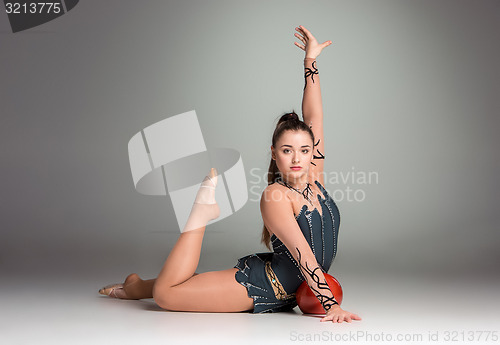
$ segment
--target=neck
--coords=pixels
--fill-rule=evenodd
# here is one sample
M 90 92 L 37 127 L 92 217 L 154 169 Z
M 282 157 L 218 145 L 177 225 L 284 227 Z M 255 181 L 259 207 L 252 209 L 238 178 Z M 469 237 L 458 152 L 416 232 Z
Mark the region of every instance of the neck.
M 286 178 L 286 176 L 282 176 L 282 180 L 287 184 L 293 188 L 300 190 L 301 190 L 307 187 L 308 181 L 307 175 L 304 175 L 299 178 L 295 179 L 290 178 Z

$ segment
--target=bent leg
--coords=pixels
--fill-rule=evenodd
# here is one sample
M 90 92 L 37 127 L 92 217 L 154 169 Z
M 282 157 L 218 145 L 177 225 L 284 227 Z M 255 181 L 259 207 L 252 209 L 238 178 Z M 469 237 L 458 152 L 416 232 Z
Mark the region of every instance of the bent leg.
M 212 168 L 209 175 L 205 177 L 199 189 L 192 207 L 191 212 L 179 238 L 167 258 L 156 280 L 143 281 L 135 273 L 128 276 L 124 284 L 115 284 L 122 286 L 105 288 L 101 289 L 100 293 L 104 293 L 109 290 L 114 294 L 114 297 L 133 299 L 148 298 L 152 297 L 156 299 L 155 294 L 156 290 L 164 290 L 182 283 L 196 275 L 195 271 L 198 265 L 206 225 L 212 219 L 216 219 L 220 213 L 219 207 L 215 200 L 215 190 L 217 183 L 217 173 L 216 169 Z
M 236 281 L 235 274 L 238 268 L 232 268 L 227 270 L 217 271 L 211 271 L 195 275 L 184 282 L 177 285 L 160 289 L 155 289 L 155 300 L 158 305 L 163 308 L 172 311 L 205 312 L 239 312 L 253 310 L 253 299 L 248 296 L 246 288 Z
M 153 298 L 153 287 L 156 280 L 157 279 L 142 280 L 136 273 L 129 275 L 123 285 L 123 289 L 127 299 L 138 299 Z M 135 279 L 133 281 L 129 282 L 129 277 L 134 277 Z
M 136 273 L 131 273 L 133 274 L 128 275 L 123 284 L 111 284 L 107 286 L 100 289 L 98 293 L 114 298 L 133 300 L 136 300 L 149 298 L 153 298 L 153 287 L 157 279 L 142 280 Z M 193 276 L 198 274 L 199 273 L 194 273 Z
M 133 273 L 134 274 L 129 275 L 123 285 L 123 289 L 126 297 L 126 299 L 140 299 L 153 298 L 153 289 L 156 279 L 142 280 L 137 274 Z M 198 274 L 199 273 L 194 273 L 193 276 Z M 132 278 L 133 280 L 129 279 Z
M 163 289 L 182 283 L 192 277 L 198 265 L 205 228 L 199 230 L 191 231 L 181 234 L 166 260 L 157 278 L 153 288 L 153 292 L 156 288 Z

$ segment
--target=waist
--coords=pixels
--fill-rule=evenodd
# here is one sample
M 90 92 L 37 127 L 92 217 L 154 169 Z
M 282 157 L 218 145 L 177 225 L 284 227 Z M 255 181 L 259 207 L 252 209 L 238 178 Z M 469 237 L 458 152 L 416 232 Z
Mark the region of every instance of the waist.
M 279 282 L 286 292 L 286 294 L 294 294 L 300 285 L 304 280 L 297 263 L 291 256 L 291 254 L 283 252 L 275 253 L 275 254 L 270 262 L 268 262 L 268 267 L 272 270 L 272 274 L 274 274 L 277 281 Z M 269 282 L 273 283 L 272 278 Z

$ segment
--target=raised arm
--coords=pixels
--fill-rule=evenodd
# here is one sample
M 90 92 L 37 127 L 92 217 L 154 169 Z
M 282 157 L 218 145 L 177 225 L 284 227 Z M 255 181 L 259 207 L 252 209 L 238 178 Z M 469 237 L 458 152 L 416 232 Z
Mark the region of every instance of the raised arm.
M 295 36 L 304 44 L 295 43 L 295 45 L 306 52 L 304 62 L 304 85 L 302 107 L 303 121 L 310 126 L 314 134 L 315 139 L 312 165 L 310 172 L 311 178 L 317 180 L 324 186 L 324 161 L 325 157 L 324 144 L 323 117 L 323 112 L 319 74 L 316 58 L 318 57 L 324 47 L 328 46 L 333 42 L 329 41 L 319 44 L 312 34 L 303 25 L 296 28 Z

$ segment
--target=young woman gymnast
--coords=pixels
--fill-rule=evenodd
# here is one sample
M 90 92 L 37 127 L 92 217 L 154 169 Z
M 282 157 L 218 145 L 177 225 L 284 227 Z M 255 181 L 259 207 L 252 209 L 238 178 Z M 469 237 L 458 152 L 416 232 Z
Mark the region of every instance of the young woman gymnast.
M 269 168 L 268 184 L 261 196 L 260 207 L 264 225 L 261 241 L 273 252 L 252 254 L 240 258 L 234 267 L 226 270 L 196 273 L 206 224 L 219 216 L 219 208 L 215 200 L 215 189 L 217 182 L 217 172 L 213 168 L 201 184 L 185 227 L 156 279 L 143 280 L 135 273 L 128 275 L 123 284 L 109 285 L 98 291 L 102 294 L 123 299 L 153 298 L 160 307 L 172 311 L 203 312 L 246 312 L 261 313 L 288 311 L 297 306 L 295 291 L 305 280 L 322 305 L 326 314 L 320 321 L 349 322 L 362 319 L 357 315 L 342 309 L 327 285 L 324 274 L 328 271 L 336 255 L 340 215 L 336 204 L 324 188 L 324 152 L 323 112 L 318 71 L 316 59 L 324 48 L 330 45 L 330 41 L 319 44 L 313 35 L 303 26 L 298 26 L 294 35 L 302 43 L 294 42 L 297 47 L 305 51 L 304 66 L 305 81 L 302 104 L 303 121 L 293 112 L 282 115 L 273 133 L 271 149 L 272 157 Z

